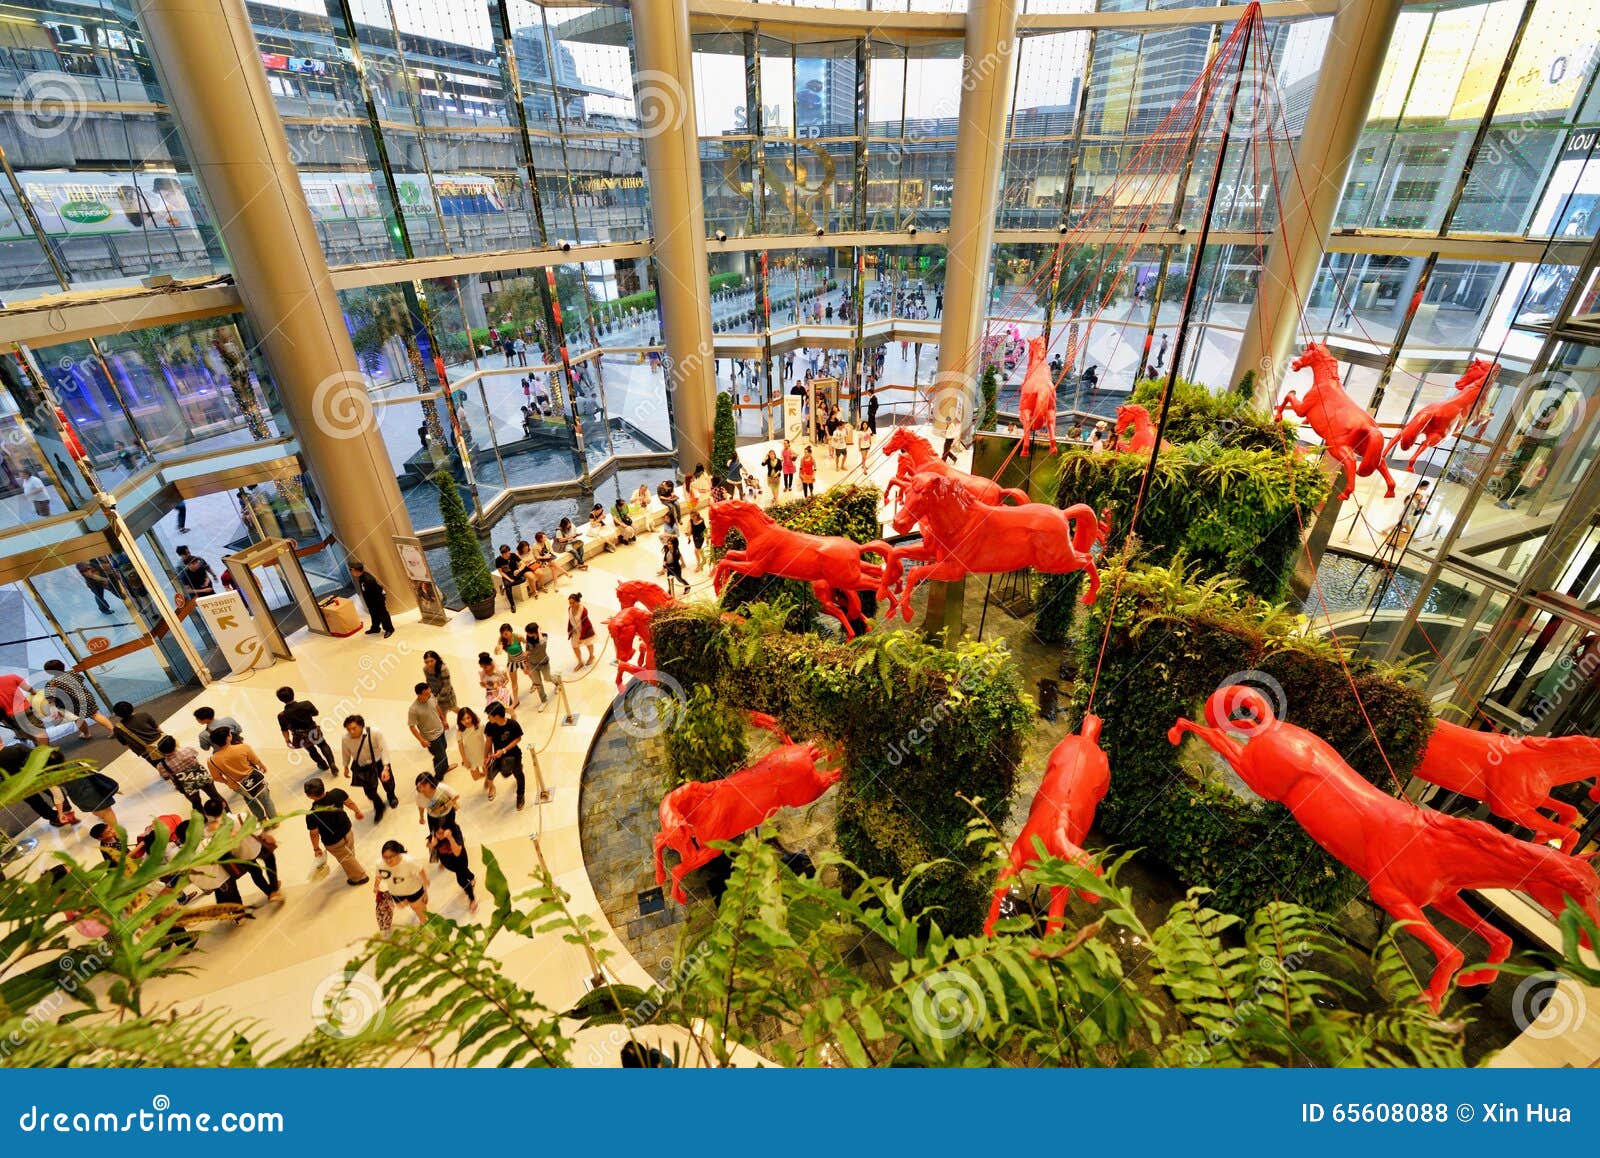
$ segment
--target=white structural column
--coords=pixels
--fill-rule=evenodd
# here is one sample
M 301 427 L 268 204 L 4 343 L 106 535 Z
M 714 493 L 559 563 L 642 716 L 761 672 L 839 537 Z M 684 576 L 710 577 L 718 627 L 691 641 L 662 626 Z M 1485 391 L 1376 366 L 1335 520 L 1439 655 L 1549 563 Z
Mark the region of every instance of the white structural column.
M 1313 286 L 1324 242 L 1331 229 L 1353 156 L 1367 117 L 1402 4 L 1400 0 L 1343 0 L 1333 23 L 1318 84 L 1295 155 L 1305 195 L 1290 177 L 1280 188 L 1284 225 L 1268 242 L 1257 294 L 1241 343 L 1230 386 L 1239 382 L 1248 371 L 1255 371 L 1255 400 L 1258 405 L 1271 404 L 1296 340 L 1300 305 Z
M 327 499 L 326 509 L 340 544 L 378 576 L 388 590 L 391 610 L 404 610 L 416 604 L 391 536 L 413 531 L 299 181 L 296 166 L 270 92 L 243 0 L 136 0 L 137 15 L 152 58 L 229 256 L 238 289 L 311 473 Z
M 940 376 L 934 404 L 940 418 L 949 417 L 950 396 L 965 391 L 960 417 L 970 430 L 975 414 L 977 351 L 987 307 L 986 296 L 1003 164 L 1005 126 L 1017 56 L 1017 19 L 1020 0 L 971 0 L 966 17 L 960 110 L 953 178 L 953 195 L 947 245 L 938 371 Z
M 687 0 L 632 0 L 632 16 L 637 67 L 636 96 L 645 149 L 665 365 L 673 402 L 673 422 L 679 461 L 687 470 L 700 463 L 718 472 L 724 464 L 711 464 L 716 388 L 708 270 L 705 255 L 706 230 L 693 89 L 692 51 Z

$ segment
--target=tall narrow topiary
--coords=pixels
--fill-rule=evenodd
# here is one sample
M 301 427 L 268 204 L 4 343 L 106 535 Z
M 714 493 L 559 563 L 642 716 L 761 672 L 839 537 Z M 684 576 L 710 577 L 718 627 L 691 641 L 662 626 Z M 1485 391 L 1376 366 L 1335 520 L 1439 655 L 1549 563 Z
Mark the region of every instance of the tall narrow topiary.
M 980 386 L 984 409 L 978 430 L 994 430 L 997 426 L 998 373 L 995 365 L 991 362 L 986 368 L 981 379 Z
M 449 471 L 438 471 L 433 476 L 433 481 L 439 492 L 439 504 L 444 527 L 451 570 L 460 600 L 468 606 L 495 598 L 495 591 L 493 578 L 453 478 Z
M 711 471 L 715 474 L 720 474 L 734 455 L 737 447 L 733 402 L 731 393 L 719 392 L 716 401 Z

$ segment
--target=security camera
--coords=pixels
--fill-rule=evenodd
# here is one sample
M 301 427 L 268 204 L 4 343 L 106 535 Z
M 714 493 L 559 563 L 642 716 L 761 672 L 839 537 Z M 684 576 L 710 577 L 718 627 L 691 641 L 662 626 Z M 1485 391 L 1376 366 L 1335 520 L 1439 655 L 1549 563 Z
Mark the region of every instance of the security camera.
M 823 226 L 818 226 L 815 231 L 815 235 L 819 237 L 824 236 L 825 230 Z
M 715 233 L 715 237 L 718 242 L 726 242 L 728 234 L 724 230 L 718 229 Z
M 1177 226 L 1176 232 L 1179 237 L 1187 235 L 1187 227 L 1181 224 Z
M 572 248 L 572 243 L 567 240 L 560 240 L 558 243 L 559 249 L 563 252 L 569 252 Z
M 908 234 L 913 237 L 917 235 L 918 231 L 918 227 L 913 224 L 908 227 Z
M 1069 226 L 1064 222 L 1060 222 L 1057 227 L 1057 233 L 1064 235 L 1068 232 Z

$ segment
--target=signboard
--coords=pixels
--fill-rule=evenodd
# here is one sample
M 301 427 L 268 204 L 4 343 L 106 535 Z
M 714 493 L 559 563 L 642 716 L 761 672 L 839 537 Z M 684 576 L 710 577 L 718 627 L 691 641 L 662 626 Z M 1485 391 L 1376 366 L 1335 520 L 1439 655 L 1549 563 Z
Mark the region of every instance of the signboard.
M 195 599 L 196 608 L 223 652 L 233 673 L 238 674 L 259 667 L 270 666 L 274 662 L 263 641 L 242 596 L 233 590 Z
M 414 537 L 394 536 L 393 539 L 408 579 L 411 582 L 423 623 L 434 625 L 448 624 L 449 615 L 433 577 L 420 541 Z
M 800 439 L 804 431 L 804 400 L 800 395 L 787 394 L 783 395 L 783 430 L 782 437 L 792 442 Z

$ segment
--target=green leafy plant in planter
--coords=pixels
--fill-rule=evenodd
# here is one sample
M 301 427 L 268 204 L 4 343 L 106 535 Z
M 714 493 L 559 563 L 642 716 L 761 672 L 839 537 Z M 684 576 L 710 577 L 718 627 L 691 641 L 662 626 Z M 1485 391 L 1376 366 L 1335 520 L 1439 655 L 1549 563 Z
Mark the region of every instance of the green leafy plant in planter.
M 718 392 L 716 402 L 712 451 L 712 462 L 709 468 L 713 474 L 720 475 L 736 452 L 737 446 L 735 418 L 732 393 Z
M 725 778 L 743 765 L 748 755 L 748 745 L 745 733 L 747 714 L 715 698 L 706 685 L 696 686 L 687 699 L 668 698 L 664 706 L 663 746 L 666 759 L 668 792 L 686 781 L 711 781 Z
M 1102 597 L 1090 607 L 1075 647 L 1080 676 L 1069 702 L 1068 721 L 1074 728 L 1087 708 L 1091 684 L 1106 639 L 1093 711 L 1104 720 L 1102 745 L 1111 756 L 1112 786 L 1097 814 L 1097 825 L 1109 839 L 1163 865 L 1186 885 L 1211 888 L 1216 909 L 1244 916 L 1276 899 L 1334 912 L 1357 893 L 1361 882 L 1315 845 L 1283 807 L 1245 793 L 1215 760 L 1190 745 L 1172 747 L 1165 732 L 1179 716 L 1200 719 L 1205 698 L 1226 682 L 1247 682 L 1268 694 L 1283 719 L 1318 734 L 1370 783 L 1397 793 L 1417 763 L 1433 726 L 1427 698 L 1395 677 L 1392 670 L 1302 632 L 1302 617 L 1251 596 L 1237 579 L 1201 578 L 1180 559 L 1167 567 L 1112 562 L 1104 569 Z
M 1294 445 L 1293 431 L 1286 424 L 1255 408 L 1249 395 L 1238 392 L 1215 394 L 1204 385 L 1179 376 L 1175 383 L 1169 406 L 1168 424 L 1165 437 L 1175 444 L 1208 440 L 1226 445 L 1283 452 Z M 1167 381 L 1163 378 L 1138 381 L 1130 401 L 1147 407 L 1153 420 L 1158 419 L 1161 397 Z
M 1183 444 L 1160 455 L 1148 487 L 1137 530 L 1142 560 L 1162 565 L 1182 554 L 1200 574 L 1236 577 L 1248 593 L 1267 599 L 1281 598 L 1287 590 L 1304 531 L 1329 493 L 1329 481 L 1313 460 L 1276 450 L 1205 440 Z M 1062 454 L 1057 462 L 1057 504 L 1063 507 L 1079 501 L 1112 513 L 1107 549 L 1114 554 L 1126 543 L 1129 519 L 1149 459 L 1141 455 L 1096 453 L 1077 450 Z M 1042 575 L 1038 581 L 1035 633 L 1047 643 L 1065 642 L 1076 614 L 1083 575 Z
M 493 615 L 496 594 L 494 579 L 466 511 L 453 477 L 448 471 L 438 471 L 432 477 L 439 494 L 439 502 L 451 570 L 460 600 L 468 606 L 479 621 Z
M 748 606 L 743 623 L 725 622 L 715 605 L 661 609 L 651 621 L 659 668 L 686 688 L 702 686 L 718 702 L 772 714 L 794 738 L 839 744 L 845 776 L 839 788 L 836 833 L 839 850 L 864 872 L 907 885 L 916 904 L 936 907 L 943 929 L 970 932 L 981 927 L 992 885 L 990 868 L 965 838 L 973 799 L 981 798 L 990 819 L 1002 824 L 1009 813 L 1025 740 L 1032 726 L 1032 704 L 1003 644 L 965 642 L 950 651 L 927 645 L 913 632 L 879 630 L 846 644 L 783 628 L 785 614 L 766 604 Z

